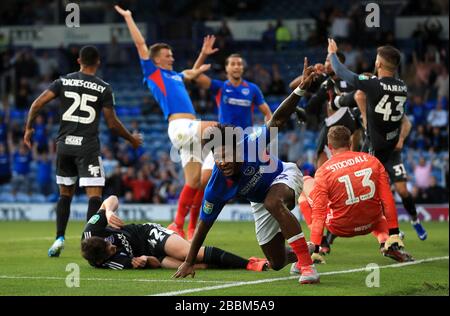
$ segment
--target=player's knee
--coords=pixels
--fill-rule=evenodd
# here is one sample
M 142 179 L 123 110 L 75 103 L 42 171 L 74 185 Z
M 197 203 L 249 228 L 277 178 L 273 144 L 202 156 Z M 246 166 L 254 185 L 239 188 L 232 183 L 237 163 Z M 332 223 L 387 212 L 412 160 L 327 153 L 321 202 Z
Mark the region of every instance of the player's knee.
M 269 260 L 271 268 L 276 271 L 278 271 L 284 268 L 285 264 L 284 260 L 282 261 L 278 259 L 276 261 L 274 258 L 270 258 Z
M 290 209 L 294 208 L 295 201 L 285 201 L 283 197 L 274 197 L 276 198 L 272 198 L 265 201 L 264 206 L 272 215 L 276 217 L 278 216 L 282 216 L 286 209 Z

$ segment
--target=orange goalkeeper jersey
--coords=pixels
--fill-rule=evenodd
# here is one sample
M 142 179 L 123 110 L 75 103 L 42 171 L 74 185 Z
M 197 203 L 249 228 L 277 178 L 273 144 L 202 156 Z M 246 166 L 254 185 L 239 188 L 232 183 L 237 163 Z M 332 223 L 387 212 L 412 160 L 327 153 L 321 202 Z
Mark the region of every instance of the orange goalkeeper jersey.
M 312 200 L 312 223 L 311 240 L 315 245 L 320 245 L 324 226 L 330 227 L 332 232 L 344 237 L 349 237 L 366 233 L 371 230 L 371 226 L 380 220 L 384 210 L 389 214 L 396 214 L 395 204 L 390 187 L 388 176 L 381 162 L 376 158 L 366 153 L 347 151 L 332 157 L 318 169 L 315 175 L 315 184 L 310 196 Z

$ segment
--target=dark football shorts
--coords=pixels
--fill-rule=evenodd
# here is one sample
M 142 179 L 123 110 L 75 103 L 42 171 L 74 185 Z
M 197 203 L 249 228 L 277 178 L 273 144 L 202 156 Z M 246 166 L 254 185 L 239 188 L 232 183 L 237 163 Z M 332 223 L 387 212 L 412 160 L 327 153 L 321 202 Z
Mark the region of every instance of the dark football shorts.
M 407 173 L 401 157 L 401 151 L 391 149 L 391 150 L 382 151 L 378 151 L 374 152 L 375 157 L 379 159 L 384 166 L 389 175 L 391 183 L 402 182 L 407 181 Z
M 79 182 L 80 187 L 101 186 L 102 188 L 105 184 L 105 179 L 102 159 L 98 152 L 81 156 L 77 156 L 61 154 L 57 154 L 56 163 L 56 170 L 57 184 L 69 186 L 74 185 L 79 177 L 80 181 Z
M 161 262 L 167 255 L 164 249 L 166 243 L 168 239 L 175 232 L 173 231 L 161 226 L 160 224 L 152 223 L 143 224 L 146 234 L 148 234 L 148 241 L 150 245 L 151 252 L 148 256 L 154 256 Z

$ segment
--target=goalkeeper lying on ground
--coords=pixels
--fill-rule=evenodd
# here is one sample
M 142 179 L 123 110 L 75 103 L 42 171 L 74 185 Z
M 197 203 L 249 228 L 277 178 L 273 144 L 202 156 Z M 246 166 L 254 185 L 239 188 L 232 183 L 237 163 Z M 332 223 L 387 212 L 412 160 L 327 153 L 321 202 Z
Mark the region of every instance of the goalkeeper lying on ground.
M 115 212 L 118 208 L 119 202 L 116 196 L 111 196 L 104 201 L 99 210 L 88 222 L 84 230 L 81 243 L 81 255 L 93 266 L 99 268 L 107 268 L 119 270 L 123 269 L 154 268 L 178 268 L 184 261 L 189 251 L 190 243 L 172 231 L 154 223 L 124 225 L 123 221 L 119 218 Z M 268 260 L 253 257 L 248 260 L 215 247 L 202 247 L 197 257 L 197 268 L 245 269 L 255 271 L 263 271 L 268 269 Z

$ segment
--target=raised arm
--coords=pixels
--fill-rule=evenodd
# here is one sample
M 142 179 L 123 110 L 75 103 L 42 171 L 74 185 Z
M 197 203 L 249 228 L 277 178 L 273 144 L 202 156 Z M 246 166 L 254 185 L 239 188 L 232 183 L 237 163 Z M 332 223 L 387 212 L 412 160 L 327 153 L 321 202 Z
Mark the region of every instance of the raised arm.
M 185 70 L 182 72 L 186 81 L 190 81 L 195 80 L 200 76 L 206 77 L 206 76 L 202 74 L 207 71 L 211 68 L 211 65 L 210 64 L 206 64 L 201 66 L 197 69 L 189 69 Z
M 130 10 L 123 10 L 120 6 L 116 5 L 115 6 L 116 11 L 123 16 L 126 22 L 132 38 L 136 47 L 138 51 L 139 57 L 144 60 L 148 60 L 150 58 L 150 54 L 144 38 L 141 33 L 136 24 L 133 18 Z
M 337 50 L 338 50 L 336 42 L 332 39 L 328 39 L 328 52 L 330 55 L 330 59 L 332 67 L 338 77 L 342 79 L 352 86 L 356 88 L 357 88 L 358 79 L 358 75 L 347 69 L 339 60 L 336 54 Z
M 271 119 L 267 124 L 268 127 L 282 127 L 289 119 L 291 115 L 295 110 L 300 98 L 304 95 L 305 91 L 310 85 L 315 76 L 314 68 L 311 66 L 308 67 L 308 61 L 305 56 L 304 62 L 304 66 L 302 78 L 300 85 L 284 100 L 278 108 L 273 115 Z
M 193 70 L 200 69 L 204 64 L 207 58 L 218 51 L 218 49 L 213 47 L 216 39 L 214 35 L 207 35 L 204 39 L 203 45 L 200 53 L 193 67 Z M 207 76 L 202 73 L 195 80 L 196 84 L 203 89 L 209 89 L 211 85 L 211 79 Z
M 28 114 L 28 116 L 25 128 L 24 139 L 23 139 L 26 146 L 31 149 L 32 148 L 31 141 L 32 134 L 34 133 L 34 129 L 32 127 L 34 121 L 38 115 L 40 110 L 49 102 L 55 98 L 56 94 L 49 90 L 45 90 L 32 104 Z

